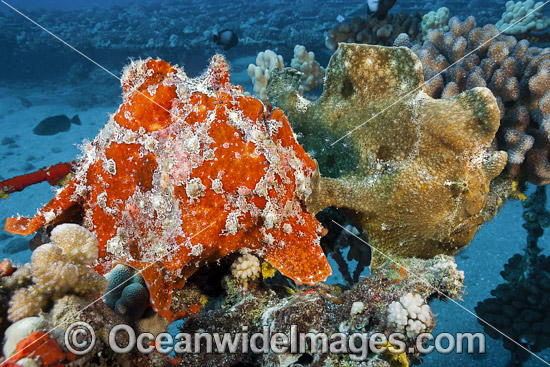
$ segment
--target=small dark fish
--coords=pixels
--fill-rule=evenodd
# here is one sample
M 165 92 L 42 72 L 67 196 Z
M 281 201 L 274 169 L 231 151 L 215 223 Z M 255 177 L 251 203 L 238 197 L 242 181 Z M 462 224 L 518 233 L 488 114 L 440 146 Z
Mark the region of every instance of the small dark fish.
M 78 125 L 82 125 L 77 114 L 71 120 L 65 115 L 55 115 L 47 118 L 43 120 L 33 129 L 33 133 L 37 135 L 54 135 L 60 132 L 68 131 L 71 127 L 71 123 Z
M 386 18 L 387 16 L 388 11 L 393 7 L 396 2 L 396 0 L 367 0 L 367 3 L 369 11 L 374 13 L 378 20 L 382 20 Z
M 213 41 L 218 45 L 224 46 L 224 50 L 228 50 L 233 47 L 237 45 L 239 40 L 236 34 L 236 33 L 229 29 L 224 29 L 226 30 L 223 30 L 217 34 L 213 35 Z
M 20 100 L 23 107 L 27 108 L 32 106 L 32 104 L 28 99 L 24 97 L 18 96 L 17 98 Z

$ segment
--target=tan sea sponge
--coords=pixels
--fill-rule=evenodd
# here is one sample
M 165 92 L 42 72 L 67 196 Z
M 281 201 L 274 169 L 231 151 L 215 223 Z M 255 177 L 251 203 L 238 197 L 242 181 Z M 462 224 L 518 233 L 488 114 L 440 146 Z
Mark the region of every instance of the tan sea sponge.
M 297 78 L 287 69 L 273 74 L 268 85 L 268 96 L 272 104 L 282 109 L 297 132 L 305 135 L 334 132 L 317 138 L 335 142 L 332 149 L 337 150 L 349 144 L 353 153 L 335 164 L 344 165 L 356 158 L 357 166 L 339 177 L 316 177 L 307 204 L 309 210 L 315 213 L 329 206 L 348 209 L 349 213 L 365 230 L 373 247 L 385 254 L 426 258 L 441 254 L 452 254 L 469 243 L 484 221 L 483 217 L 490 181 L 502 171 L 507 159 L 506 152 L 491 150 L 491 143 L 499 126 L 499 111 L 495 97 L 487 88 L 476 88 L 452 98 L 441 100 L 432 99 L 424 92 L 422 66 L 417 56 L 410 49 L 342 43 L 332 57 L 326 70 L 326 79 L 322 96 L 314 102 L 307 101 L 297 93 Z M 379 253 L 373 252 L 374 264 L 385 260 Z

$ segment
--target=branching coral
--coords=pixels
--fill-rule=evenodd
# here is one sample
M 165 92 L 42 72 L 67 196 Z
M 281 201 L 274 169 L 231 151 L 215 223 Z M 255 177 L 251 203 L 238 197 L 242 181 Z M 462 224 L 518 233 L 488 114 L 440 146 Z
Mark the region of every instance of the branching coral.
M 272 76 L 268 85 L 268 96 L 273 104 L 283 109 L 296 130 L 306 135 L 333 130 L 333 135 L 318 137 L 335 141 L 345 135 L 359 163 L 357 169 L 337 178 L 316 177 L 307 203 L 309 211 L 316 212 L 328 206 L 346 208 L 367 233 L 371 245 L 385 254 L 428 257 L 441 253 L 451 254 L 469 243 L 483 222 L 483 210 L 486 204 L 490 181 L 502 171 L 507 159 L 506 153 L 491 150 L 491 144 L 499 125 L 499 110 L 495 99 L 487 88 L 477 88 L 446 100 L 434 100 L 425 94 L 422 87 L 422 67 L 417 57 L 409 49 L 349 44 L 341 44 L 329 63 L 323 95 L 314 102 L 306 101 L 296 91 L 298 82 L 292 72 L 285 70 Z M 380 262 L 385 260 L 375 251 L 372 262 Z M 336 164 L 346 164 L 347 159 Z
M 254 95 L 264 102 L 268 103 L 266 88 L 270 76 L 274 69 L 280 69 L 284 68 L 284 61 L 281 55 L 276 54 L 269 49 L 264 52 L 260 52 L 257 56 L 256 61 L 256 65 L 252 64 L 248 65 L 248 74 L 251 79 L 253 86 Z M 325 75 L 325 71 L 315 59 L 315 53 L 307 51 L 305 47 L 301 45 L 296 45 L 294 49 L 294 56 L 291 62 L 290 66 L 301 73 L 300 93 L 309 92 L 322 84 Z
M 449 8 L 443 7 L 435 11 L 431 11 L 423 16 L 421 25 L 423 37 L 426 37 L 428 32 L 433 29 L 438 29 L 445 32 L 449 30 L 448 24 L 450 17 L 450 13 Z
M 245 254 L 245 255 L 238 257 L 236 261 L 231 265 L 231 271 L 233 276 L 241 281 L 246 285 L 248 281 L 252 281 L 259 278 L 262 271 L 261 265 L 259 259 L 253 255 Z
M 504 347 L 512 352 L 512 361 L 510 365 L 521 366 L 530 356 L 529 351 L 537 353 L 546 348 L 550 347 L 549 329 L 550 321 L 548 310 L 550 303 L 548 295 L 550 291 L 550 257 L 541 254 L 542 249 L 538 247 L 538 242 L 544 233 L 544 229 L 550 227 L 550 213 L 547 208 L 547 195 L 545 186 L 539 186 L 533 194 L 523 202 L 524 208 L 523 216 L 525 220 L 523 227 L 527 230 L 528 234 L 524 253 L 513 255 L 504 266 L 501 276 L 506 280 L 491 291 L 492 297 L 479 302 L 475 309 L 480 318 L 479 321 L 484 327 L 485 332 L 494 339 L 502 338 Z
M 248 74 L 252 81 L 254 94 L 259 97 L 263 101 L 267 101 L 266 89 L 267 82 L 273 69 L 282 69 L 284 65 L 283 57 L 270 50 L 268 50 L 259 53 L 256 58 L 256 65 L 252 64 L 248 65 Z
M 450 31 L 446 32 L 434 30 L 429 33 L 423 45 L 415 45 L 411 48 L 419 57 L 423 65 L 423 72 L 426 83 L 426 93 L 435 98 L 447 98 L 477 87 L 488 87 L 496 97 L 500 112 L 501 126 L 497 134 L 498 149 L 507 149 L 509 156 L 507 172 L 514 177 L 521 175 L 536 185 L 550 184 L 550 140 L 547 127 L 550 120 L 550 96 L 544 97 L 550 88 L 550 49 L 542 49 L 530 46 L 527 40 L 518 41 L 512 36 L 500 35 L 497 27 L 492 24 L 477 28 L 473 17 L 469 17 L 463 22 L 453 16 L 449 22 Z
M 425 303 L 423 298 L 418 294 L 408 293 L 400 297 L 399 301 L 394 301 L 389 304 L 387 311 L 387 320 L 390 326 L 395 327 L 397 331 L 405 332 L 408 338 L 413 338 L 423 332 L 434 324 L 434 317 L 429 306 Z
M 68 293 L 79 295 L 99 295 L 103 293 L 107 284 L 106 280 L 92 269 L 93 262 L 97 259 L 98 251 L 98 242 L 93 234 L 81 226 L 74 224 L 63 224 L 54 228 L 50 238 L 52 242 L 39 247 L 33 252 L 31 260 L 31 271 L 33 284 L 25 288 L 21 288 L 15 292 L 10 302 L 10 308 L 7 314 L 10 320 L 15 321 L 37 314 L 52 301 L 56 300 Z
M 325 73 L 325 71 L 315 59 L 315 55 L 312 51 L 308 52 L 304 46 L 296 45 L 294 49 L 294 56 L 291 62 L 290 66 L 302 73 L 300 91 L 302 93 L 309 92 L 323 84 Z
M 538 2 L 536 3 L 532 0 L 523 1 L 508 1 L 506 4 L 506 11 L 502 14 L 502 18 L 495 24 L 503 33 L 510 34 L 524 34 L 533 31 L 540 31 L 546 29 L 550 24 L 550 19 L 543 15 L 540 9 L 544 4 L 543 2 Z

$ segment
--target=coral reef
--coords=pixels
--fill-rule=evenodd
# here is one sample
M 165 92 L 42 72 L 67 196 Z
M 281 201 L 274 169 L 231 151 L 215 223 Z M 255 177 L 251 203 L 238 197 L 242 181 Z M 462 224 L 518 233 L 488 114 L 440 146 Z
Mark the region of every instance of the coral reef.
M 446 32 L 435 30 L 431 31 L 422 45 L 415 45 L 411 48 L 421 60 L 427 93 L 434 98 L 448 98 L 477 87 L 488 87 L 496 97 L 500 112 L 501 126 L 497 134 L 498 149 L 507 150 L 509 154 L 507 172 L 514 177 L 520 175 L 536 185 L 543 185 L 550 182 L 550 136 L 547 126 L 550 119 L 550 50 L 530 46 L 527 40 L 518 41 L 512 36 L 500 35 L 498 30 L 493 24 L 477 28 L 474 17 L 469 17 L 463 22 L 453 16 L 449 22 L 450 31 Z
M 274 290 L 261 283 L 244 291 L 228 277 L 223 278 L 227 294 L 221 308 L 201 313 L 198 317 L 185 320 L 180 332 L 192 334 L 197 331 L 236 334 L 245 331 L 250 335 L 263 332 L 272 333 L 284 333 L 289 339 L 298 333 L 305 333 L 314 338 L 317 333 L 325 333 L 331 340 L 337 334 L 347 338 L 356 333 L 366 336 L 376 332 L 386 334 L 403 331 L 401 327 L 392 325 L 388 311 L 394 302 L 411 297 L 407 294 L 414 294 L 413 302 L 406 305 L 412 314 L 416 305 L 420 305 L 418 317 L 426 321 L 426 332 L 431 331 L 435 324 L 425 316 L 429 314 L 427 300 L 446 297 L 459 298 L 462 292 L 463 272 L 457 271 L 453 257 L 441 255 L 429 260 L 409 259 L 401 264 L 387 264 L 376 269 L 371 276 L 363 279 L 352 288 L 345 291 L 334 285 L 321 285 L 311 288 L 300 288 L 281 299 Z M 181 353 L 180 366 L 198 365 L 213 366 L 232 366 L 242 363 L 259 364 L 263 366 L 289 366 L 295 363 L 308 363 L 321 366 L 338 365 L 361 366 L 391 366 L 387 361 L 394 357 L 391 352 L 384 354 L 366 354 L 359 349 L 355 352 L 357 359 L 351 359 L 349 354 L 327 353 L 322 351 L 321 344 L 313 346 L 314 342 L 293 353 L 288 352 L 276 353 L 272 350 L 261 353 L 243 352 L 239 346 L 237 353 L 222 354 L 218 353 Z M 411 328 L 411 332 L 402 339 L 404 350 L 401 356 L 405 362 L 418 356 L 414 341 L 420 330 Z M 247 325 L 246 331 L 242 326 Z
M 533 194 L 523 202 L 524 206 L 524 227 L 528 233 L 527 242 L 524 254 L 516 254 L 509 259 L 501 274 L 506 282 L 497 286 L 490 294 L 495 298 L 490 298 L 478 303 L 475 310 L 479 317 L 479 321 L 484 327 L 485 332 L 494 339 L 502 338 L 504 347 L 511 352 L 511 366 L 521 366 L 530 356 L 529 351 L 537 353 L 546 348 L 550 348 L 550 317 L 548 311 L 550 307 L 550 301 L 548 297 L 550 290 L 550 257 L 541 254 L 542 249 L 538 248 L 538 241 L 543 234 L 545 228 L 550 227 L 550 212 L 546 209 L 547 201 L 546 186 L 539 186 Z
M 324 80 L 325 71 L 315 59 L 315 54 L 311 51 L 308 52 L 304 46 L 300 45 L 296 45 L 294 49 L 294 56 L 291 62 L 290 66 L 303 74 L 301 78 L 299 93 L 309 92 L 322 85 Z
M 450 13 L 449 8 L 443 7 L 435 11 L 431 11 L 423 16 L 421 26 L 423 38 L 425 38 L 430 30 L 434 29 L 438 29 L 444 32 L 450 31 L 448 24 L 450 17 Z
M 25 318 L 11 325 L 6 334 L 6 342 L 3 349 L 5 360 L 0 361 L 1 366 L 19 366 L 19 364 L 27 361 L 25 356 L 31 354 L 42 357 L 42 366 L 47 365 L 44 358 L 63 360 L 62 365 L 75 366 L 122 366 L 126 365 L 167 367 L 175 365 L 169 356 L 157 353 L 144 354 L 134 349 L 125 354 L 115 353 L 111 347 L 114 341 L 120 346 L 127 346 L 129 341 L 128 334 L 124 332 L 117 333 L 113 341 L 109 339 L 110 330 L 117 325 L 124 324 L 129 324 L 128 320 L 118 315 L 103 302 L 96 302 L 90 303 L 89 299 L 70 294 L 58 299 L 47 313 L 43 313 L 38 317 Z M 67 351 L 65 343 L 65 334 L 69 332 L 69 326 L 76 322 L 85 322 L 95 331 L 96 339 L 93 349 L 88 354 L 75 356 Z M 141 329 L 134 325 L 135 332 L 153 332 L 157 333 L 166 331 L 166 323 L 161 330 Z M 29 336 L 42 338 L 37 342 L 29 346 Z M 42 339 L 47 342 L 47 347 L 42 347 L 45 343 L 41 342 Z M 24 348 L 26 343 L 30 348 Z M 69 338 L 73 337 L 68 333 Z
M 390 13 L 384 20 L 378 20 L 372 13 L 364 18 L 357 17 L 352 20 L 350 24 L 344 23 L 340 24 L 328 31 L 325 40 L 325 45 L 331 50 L 336 50 L 340 42 L 385 45 L 387 46 L 392 45 L 397 36 L 404 32 L 413 41 L 420 36 L 422 31 L 421 27 L 422 17 L 417 11 L 412 15 L 407 12 L 402 12 L 398 14 Z
M 550 19 L 542 14 L 540 9 L 543 5 L 543 2 L 538 2 L 536 3 L 532 0 L 527 0 L 523 2 L 519 1 L 515 2 L 511 1 L 506 2 L 506 11 L 502 14 L 502 18 L 494 25 L 501 31 L 506 34 L 524 34 L 533 31 L 540 31 L 546 29 L 550 24 Z
M 134 269 L 123 264 L 118 264 L 109 272 L 105 276 L 108 282 L 108 286 L 105 295 L 105 304 L 119 314 L 132 320 L 137 320 L 142 317 L 149 303 L 149 294 L 143 277 Z
M 259 53 L 256 58 L 256 65 L 252 64 L 249 64 L 248 69 L 248 74 L 252 81 L 254 94 L 260 99 L 265 102 L 267 102 L 266 87 L 270 74 L 274 68 L 281 69 L 284 67 L 284 62 L 282 56 L 277 54 L 271 50 L 267 50 Z
M 259 260 L 256 256 L 248 254 L 239 257 L 231 266 L 231 271 L 233 276 L 241 281 L 246 285 L 248 285 L 248 282 L 258 279 L 262 271 L 261 265 Z
M 110 271 L 115 263 L 124 263 L 142 272 L 155 310 L 169 310 L 172 291 L 183 287 L 186 281 L 201 265 L 218 260 L 228 254 L 244 249 L 263 258 L 285 275 L 300 283 L 312 284 L 326 279 L 331 270 L 319 244 L 322 228 L 313 216 L 305 210 L 303 203 L 311 193 L 309 182 L 316 166 L 297 142 L 288 122 L 280 109 L 266 109 L 259 100 L 244 95 L 241 88 L 230 85 L 228 67 L 223 56 L 215 55 L 205 75 L 192 80 L 179 68 L 163 61 L 150 59 L 133 62 L 124 70 L 121 81 L 124 93 L 123 103 L 96 138 L 85 148 L 83 157 L 74 176 L 64 188 L 32 218 L 19 217 L 6 219 L 5 230 L 15 234 L 29 235 L 40 228 L 76 217 L 83 218 L 83 225 L 96 235 L 100 254 L 94 269 L 103 274 Z
M 294 49 L 294 57 L 292 58 L 290 66 L 301 73 L 300 87 L 299 90 L 301 94 L 312 91 L 323 83 L 325 71 L 315 59 L 315 53 L 307 51 L 305 47 L 301 45 L 296 45 Z M 254 95 L 265 103 L 269 103 L 266 92 L 266 87 L 270 76 L 274 69 L 280 69 L 284 68 L 284 62 L 283 57 L 270 50 L 258 53 L 256 60 L 256 65 L 249 64 L 247 71 L 253 85 Z
M 10 307 L 8 311 L 8 318 L 13 322 L 27 317 L 36 315 L 50 303 L 69 293 L 79 295 L 99 295 L 103 293 L 107 285 L 106 280 L 94 271 L 91 267 L 98 255 L 98 243 L 93 234 L 81 226 L 74 224 L 61 224 L 53 229 L 50 237 L 51 243 L 45 244 L 35 249 L 32 255 L 30 276 L 32 276 L 32 284 L 16 290 L 10 301 Z
M 342 43 L 330 60 L 322 96 L 314 102 L 307 101 L 297 93 L 297 76 L 289 69 L 273 74 L 268 84 L 268 97 L 273 104 L 285 111 L 294 128 L 305 136 L 314 135 L 321 129 L 333 133 L 322 137 L 340 144 L 348 142 L 358 162 L 358 167 L 337 178 L 323 177 L 323 168 L 315 175 L 307 205 L 312 213 L 329 206 L 348 209 L 350 215 L 366 231 L 370 244 L 384 254 L 427 258 L 441 253 L 452 254 L 469 243 L 484 221 L 483 210 L 486 206 L 490 180 L 499 175 L 506 163 L 506 152 L 491 150 L 491 144 L 499 125 L 499 111 L 495 98 L 487 88 L 475 88 L 454 98 L 439 100 L 431 99 L 423 90 L 422 65 L 416 56 L 408 49 Z M 376 251 L 373 255 L 373 263 L 386 261 Z M 347 164 L 353 157 L 335 164 Z

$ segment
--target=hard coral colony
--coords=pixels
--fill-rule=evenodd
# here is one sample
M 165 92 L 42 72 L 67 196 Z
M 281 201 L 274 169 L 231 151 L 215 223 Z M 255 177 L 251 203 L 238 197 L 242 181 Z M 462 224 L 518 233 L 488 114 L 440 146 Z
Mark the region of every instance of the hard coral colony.
M 230 85 L 228 67 L 222 55 L 215 55 L 206 74 L 197 79 L 188 78 L 182 70 L 163 61 L 150 59 L 131 63 L 123 72 L 122 81 L 124 95 L 123 103 L 101 132 L 85 149 L 84 155 L 73 178 L 53 199 L 32 218 L 20 217 L 7 219 L 5 230 L 15 234 L 28 235 L 45 226 L 67 221 L 82 220 L 83 225 L 98 237 L 99 255 L 95 269 L 103 275 L 117 263 L 124 263 L 141 271 L 150 292 L 153 305 L 157 311 L 167 310 L 170 305 L 172 290 L 183 287 L 187 279 L 203 264 L 217 260 L 230 253 L 242 251 L 258 255 L 298 283 L 312 284 L 326 279 L 332 272 L 318 242 L 322 228 L 315 218 L 305 210 L 303 203 L 310 194 L 309 183 L 316 166 L 298 143 L 286 118 L 280 110 L 267 108 L 259 100 L 244 95 L 241 88 Z

